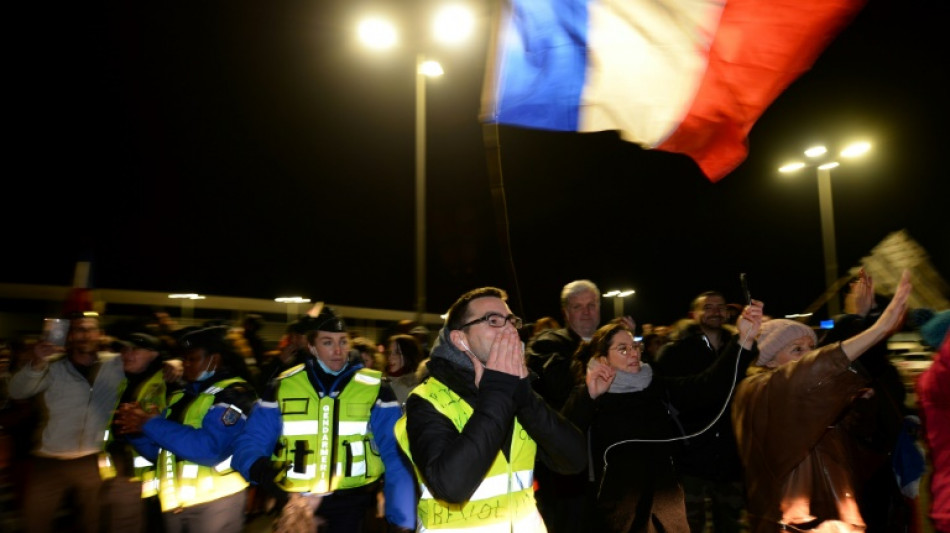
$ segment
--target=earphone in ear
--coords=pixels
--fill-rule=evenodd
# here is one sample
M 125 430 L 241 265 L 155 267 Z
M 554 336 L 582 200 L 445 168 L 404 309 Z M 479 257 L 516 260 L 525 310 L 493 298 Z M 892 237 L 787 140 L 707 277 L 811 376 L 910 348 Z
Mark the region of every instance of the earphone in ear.
M 470 349 L 467 345 L 467 344 L 461 341 L 460 341 L 463 351 L 470 351 Z

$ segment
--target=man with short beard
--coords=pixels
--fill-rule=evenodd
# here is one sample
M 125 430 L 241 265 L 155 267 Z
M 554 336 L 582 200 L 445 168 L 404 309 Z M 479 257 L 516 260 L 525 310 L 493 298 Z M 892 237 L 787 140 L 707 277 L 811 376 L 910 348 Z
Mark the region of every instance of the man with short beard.
M 745 527 L 743 513 L 745 504 L 742 468 L 727 406 L 715 424 L 700 435 L 685 442 L 676 455 L 676 463 L 685 494 L 688 522 L 693 533 L 705 531 L 707 498 L 712 509 L 713 529 L 716 533 L 743 531 Z M 734 339 L 734 334 L 727 328 L 729 311 L 725 297 L 717 291 L 707 291 L 695 298 L 690 311 L 691 324 L 672 342 L 660 349 L 652 369 L 660 376 L 688 376 L 701 373 L 712 365 Z M 719 415 L 724 402 L 732 402 L 732 395 L 712 404 L 706 409 L 687 412 L 680 419 L 686 435 L 703 430 Z M 738 368 L 738 379 L 745 375 L 745 367 Z
M 45 340 L 34 345 L 32 360 L 13 376 L 10 383 L 10 396 L 15 399 L 39 397 L 46 417 L 41 439 L 34 451 L 33 462 L 25 497 L 24 510 L 25 525 L 28 532 L 51 532 L 57 511 L 70 491 L 74 494 L 80 513 L 78 526 L 88 533 L 96 533 L 99 529 L 101 479 L 99 474 L 98 457 L 104 446 L 104 436 L 111 420 L 124 379 L 122 360 L 113 353 L 100 352 L 101 331 L 98 314 L 86 312 L 71 316 L 69 329 L 64 347 L 58 347 Z M 64 351 L 64 357 L 52 357 Z

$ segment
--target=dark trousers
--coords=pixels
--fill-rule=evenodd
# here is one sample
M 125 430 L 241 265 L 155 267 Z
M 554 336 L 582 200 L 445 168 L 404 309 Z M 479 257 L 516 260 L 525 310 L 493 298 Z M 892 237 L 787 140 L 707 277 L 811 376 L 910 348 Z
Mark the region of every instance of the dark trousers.
M 133 481 L 129 478 L 124 476 L 118 476 L 103 482 L 102 498 L 103 512 L 103 518 L 108 532 L 123 533 L 145 533 L 145 510 L 144 501 L 141 496 L 142 490 L 142 485 L 140 481 Z
M 579 474 L 567 475 L 558 474 L 549 470 L 540 462 L 535 469 L 535 477 L 537 484 L 535 495 L 537 506 L 549 533 L 573 533 L 589 530 L 594 510 L 594 487 L 588 480 L 586 471 Z
M 246 491 L 242 490 L 234 494 L 223 497 L 213 501 L 185 508 L 179 512 L 169 511 L 163 512 L 165 529 L 169 533 L 204 533 L 208 532 L 221 533 L 241 533 L 244 527 L 244 509 L 246 502 Z
M 368 490 L 364 488 L 341 491 L 324 496 L 315 514 L 326 521 L 319 528 L 319 533 L 357 533 L 362 531 L 367 507 L 375 504 L 375 490 Z
M 98 533 L 99 529 L 101 480 L 98 468 L 98 457 L 95 454 L 75 459 L 56 459 L 41 457 L 32 457 L 24 503 L 24 520 L 27 533 L 45 533 L 53 531 L 56 520 L 69 522 L 69 531 L 83 531 L 89 533 Z M 61 517 L 61 505 L 71 496 L 76 508 L 75 517 Z
M 687 517 L 691 533 L 702 533 L 706 531 L 707 515 L 707 502 L 711 514 L 712 530 L 716 533 L 733 533 L 749 531 L 744 511 L 745 507 L 744 489 L 742 482 L 717 482 L 682 474 L 681 481 L 685 495 Z

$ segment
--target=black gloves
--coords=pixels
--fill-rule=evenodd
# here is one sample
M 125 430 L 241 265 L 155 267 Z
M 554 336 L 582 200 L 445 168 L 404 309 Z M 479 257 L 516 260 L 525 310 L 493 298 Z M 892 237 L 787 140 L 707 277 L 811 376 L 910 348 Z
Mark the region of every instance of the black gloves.
M 250 480 L 258 485 L 262 489 L 266 495 L 275 499 L 275 505 L 274 509 L 279 511 L 288 502 L 288 493 L 276 484 L 275 480 L 277 473 L 272 466 L 269 457 L 261 457 L 254 462 L 249 471 Z

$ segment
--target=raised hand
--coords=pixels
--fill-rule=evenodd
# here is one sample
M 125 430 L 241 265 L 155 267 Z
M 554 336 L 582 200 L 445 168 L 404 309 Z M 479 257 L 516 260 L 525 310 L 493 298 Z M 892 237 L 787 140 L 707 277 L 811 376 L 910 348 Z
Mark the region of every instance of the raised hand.
M 611 366 L 595 360 L 589 365 L 585 379 L 589 394 L 593 400 L 607 392 L 616 376 L 616 372 Z
M 743 349 L 750 350 L 762 324 L 764 304 L 760 301 L 752 299 L 749 305 L 745 306 L 737 321 L 737 325 L 739 332 L 739 337 Z
M 852 361 L 858 358 L 872 346 L 891 335 L 900 325 L 906 312 L 908 300 L 912 289 L 909 271 L 905 270 L 902 275 L 892 299 L 881 315 L 871 327 L 854 336 L 843 341 L 841 346 L 847 357 Z
M 890 302 L 882 314 L 872 327 L 877 328 L 889 335 L 899 326 L 907 309 L 907 304 L 912 288 L 910 281 L 910 271 L 904 270 L 894 295 Z M 872 298 L 873 296 L 873 287 L 872 289 Z
M 45 369 L 48 365 L 48 357 L 61 351 L 61 347 L 56 346 L 48 341 L 39 341 L 33 347 L 32 352 L 31 365 L 32 369 L 37 371 Z
M 846 295 L 844 305 L 846 313 L 859 315 L 863 317 L 867 315 L 871 310 L 875 302 L 873 281 L 870 275 L 862 268 L 859 273 L 858 279 L 850 283 L 848 295 Z

